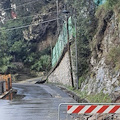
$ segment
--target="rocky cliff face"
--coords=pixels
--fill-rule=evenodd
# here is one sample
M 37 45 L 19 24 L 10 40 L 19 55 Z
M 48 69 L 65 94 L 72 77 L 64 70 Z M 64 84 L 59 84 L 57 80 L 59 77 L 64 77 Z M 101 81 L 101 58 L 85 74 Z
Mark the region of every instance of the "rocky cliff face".
M 120 13 L 120 9 L 117 8 L 113 10 L 115 11 L 110 11 L 106 14 L 104 14 L 104 10 L 99 11 L 98 15 L 99 23 L 99 24 L 96 35 L 95 35 L 91 44 L 91 46 L 92 54 L 90 63 L 91 65 L 91 71 L 90 75 L 82 85 L 82 91 L 86 90 L 88 94 L 95 93 L 100 93 L 101 91 L 106 94 L 107 93 L 108 93 L 112 96 L 110 97 L 118 97 L 120 92 L 120 68 L 119 64 L 120 60 L 120 37 L 120 22 L 119 17 Z
M 24 35 L 24 37 L 26 40 L 30 40 L 34 41 L 38 43 L 38 51 L 42 50 L 48 47 L 49 45 L 50 47 L 50 44 L 54 45 L 56 40 L 56 34 L 57 24 L 56 20 L 52 21 L 52 22 L 48 20 L 51 20 L 56 19 L 57 12 L 56 11 L 56 2 L 52 2 L 50 3 L 48 4 L 50 5 L 46 4 L 43 6 L 42 7 L 42 8 L 37 15 L 33 17 L 32 24 L 36 24 L 34 25 L 29 27 L 27 30 L 23 31 Z M 42 22 L 46 22 L 47 23 L 42 23 Z M 43 24 L 40 24 L 41 23 Z

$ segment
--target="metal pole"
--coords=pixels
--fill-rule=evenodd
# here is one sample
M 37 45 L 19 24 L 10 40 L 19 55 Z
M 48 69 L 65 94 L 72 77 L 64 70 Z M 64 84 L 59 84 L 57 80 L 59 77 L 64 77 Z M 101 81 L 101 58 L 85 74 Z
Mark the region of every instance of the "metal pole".
M 79 85 L 78 78 L 78 58 L 77 45 L 77 23 L 76 14 L 75 16 L 75 47 L 76 59 L 76 89 L 80 88 L 79 87 L 79 86 L 78 83 Z
M 60 108 L 62 104 L 59 104 L 58 109 L 58 120 L 60 120 Z
M 50 43 L 51 55 L 51 59 L 53 57 L 52 52 L 52 46 L 53 36 L 52 38 L 52 42 L 50 39 Z
M 57 12 L 57 35 L 59 35 L 59 25 L 58 16 L 59 8 L 59 4 L 58 0 L 56 0 Z
M 68 48 L 68 52 L 70 64 L 70 69 L 71 79 L 72 87 L 74 87 L 73 75 L 72 64 L 71 57 L 71 53 L 69 41 L 69 29 L 68 20 L 68 16 L 66 14 L 67 19 L 66 23 L 67 21 L 67 36 Z
M 98 114 L 96 114 L 96 120 L 98 120 Z

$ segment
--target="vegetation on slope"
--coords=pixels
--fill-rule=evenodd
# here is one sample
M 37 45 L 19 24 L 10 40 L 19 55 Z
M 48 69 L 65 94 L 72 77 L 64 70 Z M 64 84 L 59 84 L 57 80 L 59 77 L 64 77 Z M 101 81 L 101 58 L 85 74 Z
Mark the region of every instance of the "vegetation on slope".
M 106 58 L 106 64 L 112 66 L 114 68 L 116 69 L 114 70 L 119 70 L 120 68 L 120 45 L 117 47 L 115 47 L 111 49 Z
M 54 17 L 55 14 L 56 13 L 53 13 L 54 15 L 48 14 L 45 13 L 54 11 L 55 3 L 56 5 L 55 1 L 49 1 L 45 0 L 41 1 L 33 1 L 33 3 L 34 4 L 28 3 L 32 1 L 28 0 L 21 0 L 23 1 L 16 0 L 11 2 L 10 0 L 6 0 L 6 2 L 5 2 L 1 5 L 3 9 L 7 9 L 5 12 L 6 12 L 6 19 L 5 24 L 0 23 L 1 28 L 0 31 L 0 58 L 1 56 L 0 63 L 0 73 L 11 73 L 17 71 L 17 69 L 14 63 L 19 62 L 23 63 L 25 67 L 29 68 L 31 70 L 35 70 L 33 71 L 39 72 L 43 71 L 47 72 L 50 70 L 51 64 L 51 58 L 50 53 L 51 55 L 51 51 L 50 47 L 48 47 L 43 50 L 39 51 L 38 48 L 38 43 L 39 43 L 41 39 L 40 37 L 46 37 L 47 36 L 46 32 L 50 32 L 48 31 L 48 27 L 50 29 L 51 27 L 49 23 L 42 25 L 37 25 L 32 28 L 33 30 L 31 34 L 38 34 L 38 36 L 37 40 L 34 38 L 29 40 L 25 38 L 24 33 L 23 35 L 23 30 L 29 31 L 28 28 L 16 29 L 14 29 L 14 28 L 31 24 L 32 22 L 32 24 L 39 21 L 39 20 L 43 21 L 43 20 L 53 19 L 51 16 Z M 16 8 L 15 13 L 17 14 L 17 18 L 16 20 L 12 20 L 11 17 L 11 13 L 12 9 L 8 9 L 9 8 L 11 7 L 11 3 L 16 5 L 17 6 L 21 5 L 21 6 Z M 36 14 L 40 14 L 43 13 L 43 16 L 38 15 L 34 16 L 32 16 Z M 53 23 L 52 23 L 55 27 L 57 25 Z M 24 6 L 22 6 L 23 5 L 21 4 L 27 4 Z M 52 29 L 55 29 L 53 26 L 52 27 Z M 12 29 L 13 30 L 8 30 L 8 29 Z M 50 30 L 53 32 L 55 31 Z
M 43 70 L 49 71 L 51 64 L 50 52 L 50 48 L 45 49 L 47 50 L 41 51 L 37 51 L 37 42 L 25 40 L 23 36 L 23 29 L 19 29 L 10 31 L 3 31 L 4 29 L 19 26 L 24 24 L 29 24 L 32 22 L 32 18 L 25 18 L 27 19 L 16 20 L 16 22 L 14 21 L 9 21 L 5 23 L 6 24 L 2 26 L 2 28 L 0 32 L 0 46 L 1 44 L 0 53 L 1 58 L 0 61 L 1 61 L 0 66 L 1 70 L 0 71 L 4 73 L 6 72 L 10 72 L 10 68 L 13 68 L 12 62 L 22 62 L 28 67 L 32 70 L 39 71 L 45 71 Z M 118 6 L 120 4 L 119 0 L 107 0 L 107 2 L 97 8 L 97 4 L 96 6 L 93 0 L 69 0 L 68 5 L 69 3 L 69 6 L 76 9 L 77 23 L 77 32 L 78 60 L 78 69 L 79 73 L 78 73 L 80 86 L 82 82 L 86 79 L 87 74 L 89 73 L 90 67 L 90 62 L 91 52 L 90 45 L 91 41 L 93 41 L 95 44 L 96 47 L 97 41 L 94 42 L 93 38 L 97 31 L 98 23 L 98 18 L 95 16 L 99 16 L 101 12 L 101 10 L 105 10 L 104 13 L 109 12 L 107 11 L 113 10 L 114 6 Z M 31 14 L 26 12 L 26 16 Z M 115 64 L 119 63 L 116 60 Z M 73 9 L 71 10 L 69 11 L 73 11 Z M 113 57 L 111 57 L 112 61 Z
M 82 83 L 86 78 L 89 74 L 91 66 L 90 65 L 90 60 L 91 56 L 95 56 L 94 57 L 97 61 L 97 50 L 99 50 L 99 46 L 104 36 L 104 33 L 106 29 L 107 23 L 109 19 L 113 14 L 113 10 L 116 9 L 120 10 L 119 9 L 118 6 L 120 5 L 120 1 L 118 0 L 106 0 L 106 2 L 102 5 L 99 6 L 92 1 L 94 0 L 86 0 L 88 1 L 80 0 L 70 0 L 70 5 L 72 4 L 74 9 L 76 9 L 77 23 L 77 34 L 78 58 L 78 69 L 79 83 L 79 87 L 80 87 Z M 117 70 L 119 66 L 118 64 L 120 59 L 119 58 L 119 46 L 118 48 L 111 50 L 107 58 L 109 59 L 108 62 L 109 64 L 114 62 L 114 65 L 117 66 Z M 96 35 L 96 39 L 92 38 Z M 92 42 L 92 50 L 90 47 Z M 113 57 L 111 53 L 115 54 L 113 55 Z
M 73 14 L 77 13 L 76 14 L 77 20 L 77 42 L 78 50 L 77 48 L 78 54 L 78 69 L 79 85 L 80 88 L 81 83 L 85 80 L 90 68 L 90 55 L 91 57 L 90 42 L 91 42 L 94 35 L 96 31 L 95 32 L 97 25 L 97 21 L 95 15 L 96 6 L 94 2 L 92 1 L 94 0 L 87 0 L 89 1 L 81 0 L 82 1 L 76 0 L 70 0 L 70 4 L 72 4 L 74 9 L 77 11 L 74 13 Z
M 46 70 L 47 72 L 50 68 L 50 49 L 45 50 L 46 52 L 47 53 L 42 53 L 45 51 L 39 52 L 37 50 L 37 43 L 35 42 L 25 40 L 23 36 L 23 29 L 18 29 L 12 30 L 10 31 L 6 29 L 8 29 L 15 28 L 13 27 L 21 26 L 26 23 L 26 24 L 30 24 L 31 23 L 30 19 L 23 20 L 9 21 L 5 23 L 0 32 L 0 58 L 1 56 L 0 63 L 0 72 L 3 73 L 7 73 L 12 72 L 12 69 L 15 69 L 15 66 L 11 63 L 16 62 L 20 62 L 24 63 L 26 67 L 30 68 L 31 70 L 40 71 Z

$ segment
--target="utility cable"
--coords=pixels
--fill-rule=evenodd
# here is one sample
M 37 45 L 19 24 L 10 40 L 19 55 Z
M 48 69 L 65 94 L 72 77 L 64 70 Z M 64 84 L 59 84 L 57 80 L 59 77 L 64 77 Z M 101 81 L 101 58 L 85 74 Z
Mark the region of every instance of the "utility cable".
M 18 29 L 27 28 L 27 27 L 37 25 L 46 23 L 56 21 L 58 19 L 54 18 L 56 19 L 53 19 L 41 22 L 37 24 L 33 23 L 35 24 L 31 24 L 23 26 L 16 27 L 8 29 L 0 29 L 0 32 L 5 31 L 10 31 Z
M 26 3 L 16 6 L 16 8 L 27 5 L 33 3 L 40 1 L 38 0 L 34 1 L 33 1 Z M 11 6 L 10 8 L 4 9 L 3 8 L 4 11 L 8 10 L 13 9 Z
M 42 13 L 38 14 L 32 15 L 21 17 L 20 18 L 18 17 L 15 19 L 8 19 L 3 21 L 7 21 L 5 22 L 9 21 L 13 21 L 21 19 L 23 19 L 36 16 L 38 15 L 42 15 Z M 53 13 L 57 13 L 57 11 L 52 11 L 54 12 L 47 12 L 48 14 Z M 1 21 L 0 20 L 0 22 L 1 22 Z
M 0 2 L 0 4 L 3 4 L 7 2 L 8 1 L 3 1 L 5 2 Z

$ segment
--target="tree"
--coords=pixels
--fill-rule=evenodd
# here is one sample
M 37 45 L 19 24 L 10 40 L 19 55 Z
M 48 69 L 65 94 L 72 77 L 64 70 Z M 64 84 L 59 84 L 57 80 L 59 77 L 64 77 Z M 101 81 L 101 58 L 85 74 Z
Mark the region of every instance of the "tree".
M 0 50 L 0 59 L 1 57 L 0 62 L 0 72 L 2 73 L 6 73 L 7 72 L 9 68 L 13 67 L 13 66 L 10 62 L 12 58 L 13 57 L 9 54 L 8 41 L 7 43 L 6 31 L 5 33 L 4 29 L 1 30 L 4 30 L 0 32 L 0 47 L 1 45 Z
M 48 72 L 50 70 L 51 64 L 51 59 L 49 55 L 42 55 L 39 60 L 34 63 L 31 67 L 32 70 L 40 71 L 44 71 Z
M 95 11 L 95 6 L 96 8 L 94 1 L 92 0 L 71 0 L 73 5 L 73 8 L 76 9 L 77 23 L 77 41 L 78 51 L 77 49 L 78 53 L 78 70 L 79 74 L 78 72 L 79 77 L 83 76 L 88 71 L 89 67 L 90 55 L 91 57 L 90 45 L 89 45 L 95 33 L 96 26 Z

